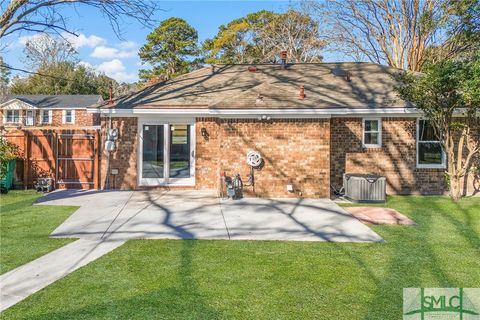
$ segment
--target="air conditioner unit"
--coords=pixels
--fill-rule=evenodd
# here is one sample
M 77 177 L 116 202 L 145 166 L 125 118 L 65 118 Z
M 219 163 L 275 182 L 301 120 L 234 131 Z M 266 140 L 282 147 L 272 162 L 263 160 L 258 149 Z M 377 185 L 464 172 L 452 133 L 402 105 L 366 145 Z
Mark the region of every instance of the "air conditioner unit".
M 365 174 L 347 173 L 343 175 L 343 182 L 345 197 L 346 198 L 354 202 L 385 202 L 386 198 L 386 178 L 381 176 L 370 174 Z

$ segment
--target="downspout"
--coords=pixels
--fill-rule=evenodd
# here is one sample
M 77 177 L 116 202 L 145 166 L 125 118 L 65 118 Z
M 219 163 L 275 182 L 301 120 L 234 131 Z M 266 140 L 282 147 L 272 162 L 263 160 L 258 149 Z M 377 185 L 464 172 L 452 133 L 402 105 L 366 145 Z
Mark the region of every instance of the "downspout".
M 109 106 L 108 119 L 109 123 L 108 124 L 107 135 L 107 139 L 110 139 L 109 134 L 111 132 L 112 126 L 112 110 L 111 108 L 113 104 L 113 91 L 112 86 L 110 83 L 109 92 Z M 105 189 L 106 186 L 110 186 L 110 161 L 111 151 L 107 151 L 107 165 L 106 182 L 104 185 L 102 190 L 106 190 Z
M 105 186 L 109 186 L 110 180 L 110 158 L 111 152 L 107 150 L 107 169 L 106 178 L 106 182 L 104 185 L 102 190 L 105 190 Z M 107 140 L 108 138 L 108 132 L 110 132 L 112 126 L 111 111 L 112 110 L 109 110 L 108 119 L 109 117 L 109 122 L 107 132 Z M 104 147 L 105 149 L 105 146 Z M 107 188 L 108 190 L 108 187 Z

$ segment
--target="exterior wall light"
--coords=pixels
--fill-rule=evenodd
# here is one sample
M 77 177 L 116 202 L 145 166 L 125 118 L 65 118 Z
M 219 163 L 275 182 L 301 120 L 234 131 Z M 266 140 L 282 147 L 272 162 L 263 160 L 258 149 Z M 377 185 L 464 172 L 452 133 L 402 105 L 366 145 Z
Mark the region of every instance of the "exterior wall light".
M 204 127 L 202 128 L 201 129 L 201 133 L 202 137 L 206 140 L 208 140 L 209 136 L 209 135 L 206 128 Z

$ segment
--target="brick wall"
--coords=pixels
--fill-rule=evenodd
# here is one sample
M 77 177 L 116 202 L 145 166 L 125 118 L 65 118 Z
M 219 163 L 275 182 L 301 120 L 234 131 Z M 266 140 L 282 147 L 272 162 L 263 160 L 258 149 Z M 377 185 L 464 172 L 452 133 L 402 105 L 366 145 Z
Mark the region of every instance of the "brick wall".
M 266 161 L 261 170 L 255 170 L 255 194 L 252 187 L 245 187 L 244 191 L 248 195 L 278 197 L 295 197 L 301 195 L 307 197 L 329 197 L 329 165 L 330 158 L 329 153 L 330 123 L 328 119 L 276 120 L 265 122 L 256 120 L 236 119 L 197 119 L 197 188 L 208 188 L 218 186 L 219 172 L 224 170 L 229 177 L 239 173 L 245 183 L 250 170 L 246 162 L 246 155 L 249 150 L 258 150 Z M 288 193 L 285 186 L 290 182 L 294 184 L 296 193 Z M 199 134 L 202 127 L 206 128 L 209 134 L 208 141 Z
M 331 180 L 334 185 L 342 186 L 342 174 L 346 172 L 355 173 L 372 173 L 387 176 L 387 192 L 391 194 L 408 194 L 412 193 L 431 194 L 441 194 L 447 191 L 444 175 L 444 169 L 430 169 L 416 168 L 416 118 L 382 118 L 382 148 L 368 149 L 362 147 L 362 118 L 331 118 Z M 478 181 L 471 175 L 465 185 L 469 194 L 478 189 Z
M 297 197 L 301 191 L 303 197 L 328 197 L 330 181 L 337 186 L 341 186 L 343 172 L 375 173 L 387 176 L 387 193 L 394 194 L 421 193 L 426 194 L 437 194 L 446 191 L 443 169 L 416 169 L 416 120 L 412 118 L 382 118 L 382 148 L 364 149 L 361 144 L 362 126 L 362 118 L 302 119 L 275 120 L 266 122 L 256 120 L 236 119 L 198 118 L 196 124 L 196 188 L 219 188 L 220 172 L 225 170 L 229 177 L 239 173 L 245 183 L 250 170 L 245 161 L 248 150 L 257 150 L 264 156 L 265 164 L 261 170 L 255 170 L 255 195 L 251 187 L 244 187 L 247 195 L 278 197 Z M 113 167 L 120 172 L 115 179 L 115 188 L 120 189 L 137 189 L 137 117 L 112 118 L 112 125 L 120 130 L 116 151 L 111 154 L 110 167 L 109 171 L 106 154 L 102 152 L 101 173 L 102 186 L 113 187 L 113 176 L 106 177 Z M 470 192 L 480 189 L 480 178 L 471 176 L 467 183 Z M 106 136 L 106 118 L 102 118 L 102 151 Z M 291 181 L 296 189 L 296 193 L 287 193 L 286 186 Z M 204 138 L 201 134 L 202 127 L 206 129 L 208 137 Z
M 75 123 L 71 124 L 66 124 L 62 123 L 62 110 L 52 110 L 52 120 L 50 124 L 46 124 L 42 123 L 41 114 L 40 110 L 35 110 L 35 126 L 42 127 L 88 127 L 93 126 L 100 125 L 100 119 L 99 114 L 95 114 L 89 113 L 84 109 L 75 109 Z M 3 121 L 5 110 L 0 110 L 0 125 L 4 125 Z M 21 110 L 23 116 L 22 123 L 25 124 L 25 110 Z M 6 126 L 10 126 L 10 124 L 5 124 Z
M 219 158 L 220 154 L 220 144 L 221 140 L 220 135 L 220 120 L 215 118 L 203 118 L 197 119 L 196 126 L 196 149 L 195 170 L 196 174 L 195 179 L 197 188 L 208 189 L 218 189 L 219 184 L 220 164 Z M 206 138 L 202 137 L 201 132 L 202 127 L 206 129 L 208 134 Z
M 137 118 L 131 117 L 123 118 L 112 118 L 112 128 L 119 128 L 119 137 L 116 143 L 116 150 L 110 154 L 110 162 L 107 154 L 104 149 L 105 142 L 107 139 L 108 118 L 101 118 L 102 145 L 101 148 L 102 152 L 101 157 L 101 187 L 109 189 L 121 189 L 128 190 L 137 188 L 137 145 L 138 141 L 137 136 Z M 114 176 L 110 174 L 112 169 L 118 169 L 118 175 Z

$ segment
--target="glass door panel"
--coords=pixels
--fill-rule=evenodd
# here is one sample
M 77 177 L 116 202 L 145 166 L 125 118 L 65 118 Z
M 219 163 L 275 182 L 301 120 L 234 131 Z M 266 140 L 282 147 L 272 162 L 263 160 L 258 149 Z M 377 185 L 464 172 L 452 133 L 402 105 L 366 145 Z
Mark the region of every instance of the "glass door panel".
M 191 172 L 190 168 L 191 164 L 191 148 L 190 125 L 180 124 L 173 124 L 170 126 L 169 165 L 169 179 L 187 178 L 191 178 Z
M 164 153 L 164 145 L 165 141 L 164 136 L 164 125 L 143 125 L 143 136 L 142 159 L 142 178 L 147 179 L 163 179 L 164 177 L 165 160 Z
M 34 124 L 34 115 L 35 111 L 31 110 L 27 110 L 26 113 L 26 125 L 29 126 L 33 126 Z

